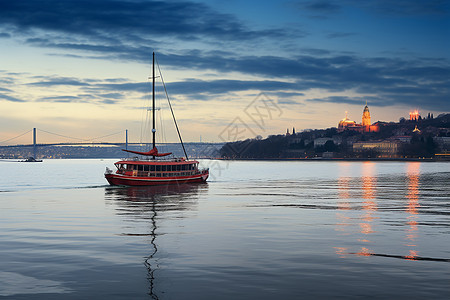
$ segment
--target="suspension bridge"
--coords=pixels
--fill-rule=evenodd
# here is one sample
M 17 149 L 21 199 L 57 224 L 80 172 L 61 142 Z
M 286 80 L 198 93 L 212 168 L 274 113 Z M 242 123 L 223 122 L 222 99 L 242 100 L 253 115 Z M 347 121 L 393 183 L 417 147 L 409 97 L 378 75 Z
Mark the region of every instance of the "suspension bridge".
M 21 148 L 32 148 L 33 157 L 37 159 L 38 153 L 38 149 L 42 147 L 61 146 L 100 146 L 121 147 L 126 150 L 130 146 L 148 146 L 152 142 L 130 142 L 128 139 L 128 130 L 121 131 L 101 136 L 88 139 L 84 138 L 73 137 L 56 133 L 41 129 L 33 128 L 24 133 L 8 139 L 0 141 L 0 150 L 4 149 Z M 58 138 L 72 140 L 70 141 L 43 143 L 39 143 L 37 138 L 38 136 L 38 132 L 58 137 Z M 203 152 L 197 150 L 200 148 L 211 147 L 218 148 L 222 146 L 222 143 L 203 143 L 185 143 L 190 145 L 191 149 L 198 149 L 193 152 Z M 23 140 L 23 137 L 32 132 L 32 143 L 16 143 L 19 139 Z M 120 141 L 106 141 L 106 138 L 109 138 L 120 135 L 124 135 L 124 140 Z M 180 143 L 160 143 L 161 146 L 174 146 Z M 211 148 L 207 151 L 210 152 Z

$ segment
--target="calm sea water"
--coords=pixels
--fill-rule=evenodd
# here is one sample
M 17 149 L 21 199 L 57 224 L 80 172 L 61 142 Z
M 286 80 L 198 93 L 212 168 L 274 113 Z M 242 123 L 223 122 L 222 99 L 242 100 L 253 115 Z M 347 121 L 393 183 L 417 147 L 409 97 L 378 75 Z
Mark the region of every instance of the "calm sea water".
M 0 298 L 13 299 L 337 299 L 448 299 L 450 289 L 450 163 L 388 162 L 283 162 L 201 161 L 211 168 L 212 176 L 207 184 L 145 188 L 109 187 L 103 177 L 104 168 L 113 166 L 113 160 L 45 160 L 42 164 L 0 161 Z

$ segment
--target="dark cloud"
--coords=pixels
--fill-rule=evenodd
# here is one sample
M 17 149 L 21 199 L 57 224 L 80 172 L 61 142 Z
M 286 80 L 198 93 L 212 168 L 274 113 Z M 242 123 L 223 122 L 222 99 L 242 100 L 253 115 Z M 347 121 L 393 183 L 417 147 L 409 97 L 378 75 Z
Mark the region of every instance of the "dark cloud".
M 200 36 L 207 36 L 214 39 L 248 40 L 264 37 L 278 37 L 286 32 L 280 29 L 258 30 L 251 30 L 233 16 L 215 11 L 205 4 L 187 1 L 152 1 L 76 0 L 58 1 L 52 0 L 30 1 L 22 1 L 2 1 L 0 8 L 0 23 L 14 26 L 22 32 L 38 29 L 47 31 L 62 32 L 108 40 L 117 39 L 123 41 L 125 36 L 129 41 L 142 40 L 149 36 L 174 36 L 181 39 L 191 40 Z
M 350 91 L 366 95 L 377 95 L 377 100 L 373 105 L 381 106 L 394 105 L 414 105 L 433 110 L 450 111 L 450 63 L 443 59 L 435 59 L 431 60 L 374 58 L 365 59 L 349 55 L 315 57 L 304 55 L 290 58 L 271 56 L 251 56 L 239 57 L 223 56 L 213 53 L 195 51 L 184 54 L 159 54 L 157 58 L 162 67 L 182 67 L 187 69 L 212 70 L 223 74 L 234 72 L 254 75 L 264 78 L 272 78 L 265 80 L 239 80 L 221 79 L 208 81 L 192 79 L 167 83 L 169 95 L 176 96 L 184 96 L 198 100 L 210 100 L 214 96 L 233 92 L 257 90 L 279 94 L 279 98 L 286 98 L 289 94 L 299 96 L 312 89 L 319 89 L 330 93 L 337 92 L 341 94 Z M 131 82 L 121 78 L 110 78 L 103 81 L 65 77 L 40 77 L 29 85 L 40 86 L 64 86 L 79 87 L 84 93 L 93 95 L 98 98 L 117 101 L 122 99 L 123 93 L 132 92 L 149 94 L 152 90 L 148 82 Z M 335 97 L 309 100 L 312 101 L 354 103 L 351 98 Z M 64 98 L 68 103 L 71 98 Z
M 305 9 L 320 13 L 334 13 L 338 12 L 341 8 L 342 7 L 335 2 L 337 1 L 323 0 L 316 0 L 314 1 L 304 1 L 300 2 L 300 6 Z
M 89 86 L 89 84 L 85 82 L 83 81 L 85 80 L 79 80 L 75 78 L 61 77 L 51 77 L 51 78 L 40 81 L 29 83 L 26 85 L 41 86 L 45 86 L 47 87 L 64 85 L 65 86 Z
M 43 97 L 38 99 L 37 102 L 46 102 L 65 103 L 86 103 L 90 102 L 85 98 L 84 97 L 72 96 L 52 96 L 50 97 Z
M 1 1 L 0 6 L 0 28 L 7 29 L 1 32 L 0 37 L 6 38 L 20 36 L 27 45 L 57 50 L 57 55 L 79 58 L 132 61 L 150 65 L 152 50 L 162 44 L 158 40 L 163 38 L 175 45 L 180 41 L 200 41 L 214 46 L 212 51 L 188 50 L 160 50 L 156 58 L 162 67 L 180 70 L 197 70 L 227 75 L 236 73 L 260 77 L 260 80 L 187 80 L 168 83 L 169 94 L 182 95 L 201 100 L 208 100 L 214 95 L 242 91 L 259 90 L 295 98 L 312 89 L 319 89 L 329 93 L 350 91 L 368 95 L 375 95 L 376 105 L 382 106 L 398 104 L 419 104 L 431 109 L 450 111 L 450 62 L 444 59 L 423 59 L 363 58 L 353 54 L 339 55 L 328 50 L 313 48 L 304 48 L 290 56 L 276 55 L 247 55 L 245 51 L 230 52 L 224 45 L 233 44 L 243 48 L 257 48 L 267 38 L 277 41 L 285 41 L 299 32 L 280 29 L 253 30 L 232 15 L 221 13 L 204 4 L 188 1 L 145 1 L 131 0 L 127 1 L 109 0 L 25 1 Z M 430 1 L 408 0 L 390 1 L 320 0 L 316 1 L 299 1 L 296 5 L 305 11 L 318 15 L 332 15 L 340 12 L 348 5 L 378 13 L 412 14 L 448 14 L 448 1 Z M 112 103 L 121 100 L 124 92 L 150 93 L 150 88 L 147 82 L 137 83 L 121 78 L 100 81 L 65 77 L 45 77 L 36 79 L 27 85 L 45 87 L 64 86 L 79 88 L 81 92 L 91 96 L 95 103 Z M 352 103 L 358 99 L 346 97 L 326 97 L 309 101 Z M 46 101 L 78 102 L 89 98 L 79 96 L 40 99 Z M 328 38 L 342 38 L 352 35 L 352 33 L 328 31 Z M 13 75 L 0 77 L 3 85 L 13 84 Z M 9 95 L 1 98 L 10 101 L 23 101 Z
M 448 15 L 450 12 L 450 3 L 446 0 L 429 0 L 425 1 L 421 0 L 398 0 L 394 1 L 388 0 L 366 1 L 354 0 L 342 0 L 338 1 L 334 0 L 317 0 L 315 1 L 304 0 L 300 1 L 297 1 L 297 7 L 302 10 L 308 11 L 313 15 L 317 17 L 330 17 L 342 11 L 344 6 L 362 9 L 371 12 L 386 15 L 406 16 L 441 15 Z
M 98 96 L 103 98 L 112 99 L 122 99 L 125 97 L 122 94 L 118 93 L 108 93 L 106 94 L 99 94 Z
M 17 98 L 12 96 L 0 93 L 0 99 L 1 99 L 11 102 L 25 102 L 24 100 L 20 99 Z
M 196 94 L 224 94 L 231 92 L 254 90 L 262 91 L 285 90 L 294 89 L 296 85 L 292 83 L 281 81 L 271 81 L 267 80 L 259 81 L 231 80 L 215 80 L 211 81 L 197 80 L 192 80 L 168 83 L 167 86 L 171 94 L 179 94 L 183 95 Z
M 37 102 L 41 102 L 60 103 L 79 103 L 102 104 L 115 104 L 118 102 L 114 99 L 109 98 L 105 99 L 100 99 L 95 96 L 97 95 L 79 95 L 75 96 L 65 95 L 60 96 L 43 97 L 35 101 Z

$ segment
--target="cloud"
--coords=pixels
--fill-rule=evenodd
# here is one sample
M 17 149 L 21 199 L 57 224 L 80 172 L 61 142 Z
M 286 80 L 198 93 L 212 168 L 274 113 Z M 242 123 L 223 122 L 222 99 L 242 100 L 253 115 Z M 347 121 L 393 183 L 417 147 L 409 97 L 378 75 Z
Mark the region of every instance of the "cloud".
M 359 97 L 336 96 L 329 96 L 331 97 L 317 98 L 308 99 L 305 101 L 309 102 L 324 103 L 334 103 L 343 104 L 360 105 L 364 102 L 363 98 Z
M 450 12 L 450 6 L 447 0 L 431 0 L 427 1 L 419 0 L 398 0 L 394 1 L 388 0 L 366 1 L 354 0 L 343 0 L 339 1 L 331 0 L 321 0 L 311 1 L 307 1 L 298 1 L 296 5 L 300 10 L 308 11 L 315 16 L 323 18 L 332 16 L 343 11 L 345 7 L 349 7 L 361 9 L 374 13 L 386 15 L 407 16 L 424 16 L 429 15 L 433 16 L 442 15 L 448 15 Z
M 290 58 L 274 56 L 221 56 L 228 53 L 195 52 L 189 51 L 184 54 L 159 54 L 157 58 L 162 67 L 182 67 L 188 70 L 211 70 L 223 75 L 235 72 L 260 77 L 260 80 L 228 79 L 205 80 L 188 78 L 174 82 L 166 82 L 170 96 L 177 97 L 182 96 L 197 100 L 207 101 L 213 99 L 215 95 L 226 95 L 234 92 L 257 91 L 270 92 L 282 100 L 290 97 L 292 101 L 298 101 L 293 97 L 306 95 L 308 91 L 315 90 L 323 91 L 327 93 L 357 93 L 362 95 L 358 98 L 374 97 L 376 106 L 399 105 L 413 105 L 432 110 L 450 111 L 450 63 L 444 59 L 413 59 L 363 58 L 353 55 L 323 55 L 319 56 L 305 55 Z M 145 94 L 151 94 L 151 85 L 147 82 L 133 82 L 123 78 L 110 78 L 103 80 L 84 78 L 49 76 L 39 76 L 28 82 L 27 86 L 46 87 L 56 86 L 75 89 L 74 94 L 90 95 L 92 99 L 90 103 L 100 103 L 108 99 L 107 103 L 116 103 L 124 98 L 123 94 L 131 92 Z M 354 98 L 328 97 L 310 99 L 310 101 L 356 103 Z M 42 98 L 40 101 L 81 102 L 89 102 L 77 97 Z M 19 78 L 24 78 L 24 75 L 10 76 L 10 82 L 15 82 Z M 18 97 L 10 96 L 9 101 L 20 101 Z M 9 85 L 4 85 L 6 90 Z
M 43 97 L 38 99 L 37 101 L 40 102 L 46 102 L 65 103 L 88 103 L 87 99 L 83 97 L 73 96 L 52 96 L 50 97 Z
M 90 85 L 82 80 L 79 80 L 74 78 L 64 77 L 51 77 L 53 78 L 42 80 L 44 81 L 38 81 L 29 83 L 26 85 L 41 86 L 49 87 L 54 86 L 61 86 L 59 85 L 68 86 L 88 86 Z M 45 77 L 40 77 L 43 78 Z
M 181 94 L 185 95 L 194 94 L 225 94 L 231 92 L 255 90 L 262 91 L 267 91 L 291 89 L 295 88 L 295 83 L 291 83 L 282 81 L 274 81 L 266 80 L 256 81 L 234 80 L 217 80 L 209 81 L 189 79 L 184 81 L 168 83 L 167 86 L 171 94 Z
M 426 1 L 418 0 L 400 0 L 392 1 L 388 0 L 366 1 L 358 1 L 354 0 L 350 1 L 366 9 L 374 11 L 380 13 L 390 15 L 410 16 L 423 15 L 448 15 L 450 11 L 450 6 L 448 1 L 442 0 L 430 0 Z
M 3 3 L 0 12 L 0 23 L 14 26 L 21 31 L 42 30 L 47 31 L 62 32 L 99 39 L 109 40 L 113 39 L 133 41 L 145 39 L 150 36 L 171 36 L 186 40 L 205 36 L 217 40 L 244 40 L 285 35 L 285 31 L 279 29 L 251 30 L 232 15 L 218 12 L 204 4 L 188 1 L 152 1 L 80 0 L 56 1 L 52 0 L 30 1 L 23 0 Z
M 17 98 L 9 95 L 3 94 L 0 93 L 0 99 L 1 99 L 11 102 L 25 102 L 24 100 L 20 99 Z
M 207 101 L 213 95 L 256 90 L 292 97 L 303 95 L 312 90 L 324 91 L 327 95 L 335 93 L 359 93 L 363 97 L 375 97 L 379 106 L 418 103 L 428 108 L 438 110 L 449 110 L 450 62 L 445 59 L 366 58 L 352 54 L 342 55 L 332 51 L 315 47 L 304 47 L 292 54 L 263 55 L 264 51 L 254 51 L 270 39 L 271 44 L 281 44 L 303 35 L 298 31 L 280 28 L 252 29 L 245 22 L 229 14 L 222 13 L 205 4 L 185 0 L 165 1 L 72 0 L 64 1 L 46 0 L 38 1 L 24 0 L 3 2 L 0 11 L 0 28 L 8 28 L 0 33 L 0 37 L 21 39 L 29 46 L 56 49 L 53 54 L 78 58 L 130 61 L 149 64 L 152 51 L 161 46 L 156 58 L 163 68 L 219 74 L 221 79 L 228 77 L 233 79 L 202 80 L 186 79 L 167 83 L 170 95 L 183 95 L 190 98 Z M 403 16 L 426 14 L 443 15 L 448 14 L 448 4 L 444 1 L 401 0 L 394 2 L 385 0 L 368 2 L 352 0 L 335 1 L 329 0 L 299 1 L 296 5 L 304 11 L 317 15 L 328 16 L 342 12 L 347 6 L 377 13 L 386 13 L 390 9 Z M 145 82 L 134 82 L 121 78 L 112 78 L 101 80 L 53 76 L 39 78 L 23 83 L 30 87 L 69 87 L 75 90 L 74 95 L 92 95 L 93 103 L 115 103 L 123 99 L 123 94 L 128 92 L 149 93 L 152 88 Z M 77 96 L 67 97 L 52 96 L 40 100 L 69 102 L 86 101 Z M 342 101 L 350 104 L 355 98 L 335 98 L 326 96 L 309 101 L 333 102 Z M 14 85 L 17 78 L 9 74 L 0 78 L 5 89 Z M 350 37 L 353 33 L 327 31 L 328 39 Z M 2 99 L 10 101 L 22 101 L 9 90 L 7 96 L 3 95 Z M 239 73 L 242 80 L 235 79 L 235 73 Z
M 300 6 L 305 9 L 315 12 L 320 13 L 334 13 L 338 12 L 341 8 L 341 6 L 337 4 L 336 3 L 335 1 L 325 0 L 317 0 L 315 1 L 306 1 L 300 2 Z

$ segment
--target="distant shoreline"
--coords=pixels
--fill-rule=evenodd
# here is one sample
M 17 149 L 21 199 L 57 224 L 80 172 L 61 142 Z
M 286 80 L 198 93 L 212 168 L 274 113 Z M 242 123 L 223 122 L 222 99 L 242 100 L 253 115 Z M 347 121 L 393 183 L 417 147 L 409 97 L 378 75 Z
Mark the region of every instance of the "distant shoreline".
M 225 160 L 248 161 L 390 161 L 395 162 L 402 161 L 425 162 L 450 162 L 449 160 L 430 158 L 214 158 L 212 159 Z

